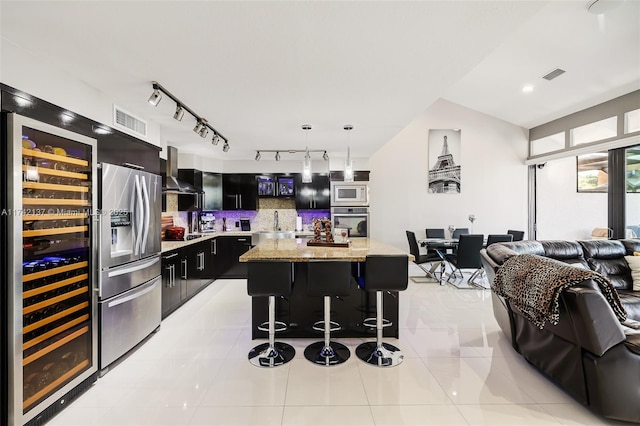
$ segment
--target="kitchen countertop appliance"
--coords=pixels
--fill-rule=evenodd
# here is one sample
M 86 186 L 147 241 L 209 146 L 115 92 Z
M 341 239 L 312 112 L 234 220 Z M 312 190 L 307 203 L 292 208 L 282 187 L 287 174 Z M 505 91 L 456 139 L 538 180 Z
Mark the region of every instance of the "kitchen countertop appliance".
M 215 228 L 216 222 L 215 214 L 211 212 L 201 212 L 199 216 L 199 233 L 211 233 L 215 232 Z
M 162 184 L 160 176 L 137 169 L 102 163 L 101 172 L 102 189 L 101 193 L 100 240 L 100 277 L 98 309 L 100 318 L 99 337 L 99 363 L 101 374 L 106 373 L 111 364 L 134 347 L 160 326 L 161 316 L 161 192 Z
M 172 227 L 168 227 L 165 231 L 165 240 L 168 241 L 182 241 L 184 240 L 185 232 L 185 228 L 183 227 L 178 227 L 174 226 Z

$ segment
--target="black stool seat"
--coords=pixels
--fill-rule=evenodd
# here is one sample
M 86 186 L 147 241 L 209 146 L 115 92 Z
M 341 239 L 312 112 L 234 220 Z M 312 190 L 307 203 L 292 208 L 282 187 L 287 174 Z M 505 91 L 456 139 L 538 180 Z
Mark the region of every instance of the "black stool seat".
M 307 265 L 307 295 L 312 296 L 324 296 L 324 318 L 323 322 L 324 341 L 313 343 L 306 347 L 304 353 L 308 360 L 318 365 L 329 366 L 340 364 L 346 361 L 350 356 L 350 351 L 345 345 L 330 340 L 330 333 L 340 329 L 340 325 L 330 320 L 330 306 L 332 297 L 349 295 L 351 286 L 354 281 L 351 272 L 351 263 L 347 261 L 310 261 Z
M 364 287 L 365 291 L 376 291 L 376 342 L 366 342 L 359 345 L 356 349 L 356 356 L 366 363 L 381 367 L 388 367 L 400 364 L 403 360 L 404 356 L 400 349 L 388 343 L 382 341 L 383 328 L 392 324 L 387 320 L 383 320 L 383 291 L 404 291 L 408 285 L 408 258 L 404 255 L 370 255 L 366 257 Z M 370 324 L 371 319 L 365 319 L 365 325 Z
M 275 367 L 289 362 L 295 355 L 295 350 L 290 344 L 275 341 L 275 332 L 286 329 L 286 324 L 275 321 L 275 314 L 276 296 L 290 296 L 292 292 L 293 280 L 293 266 L 291 261 L 249 261 L 248 266 L 247 291 L 251 297 L 269 297 L 269 318 L 265 328 L 263 324 L 258 328 L 269 332 L 269 341 L 253 348 L 248 355 L 248 359 L 253 365 L 261 367 Z

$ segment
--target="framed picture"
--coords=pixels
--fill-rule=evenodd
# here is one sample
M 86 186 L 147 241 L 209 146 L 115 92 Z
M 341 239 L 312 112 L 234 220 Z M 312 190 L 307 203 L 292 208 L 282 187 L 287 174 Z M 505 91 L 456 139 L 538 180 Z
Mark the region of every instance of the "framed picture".
M 581 155 L 576 157 L 577 163 L 577 192 L 582 193 L 607 193 L 608 189 L 608 152 L 600 152 Z
M 460 159 L 461 129 L 430 129 L 428 140 L 428 193 L 447 193 L 451 194 L 460 193 L 461 189 L 461 170 Z

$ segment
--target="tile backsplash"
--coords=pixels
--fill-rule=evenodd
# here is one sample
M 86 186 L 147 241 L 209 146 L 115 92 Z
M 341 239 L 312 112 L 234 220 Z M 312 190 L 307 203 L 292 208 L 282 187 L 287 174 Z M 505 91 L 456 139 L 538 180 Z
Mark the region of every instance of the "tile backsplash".
M 295 200 L 291 199 L 269 198 L 259 198 L 258 203 L 258 210 L 252 211 L 239 210 L 225 211 L 219 211 L 215 212 L 216 220 L 216 231 L 221 233 L 223 224 L 223 218 L 226 218 L 227 228 L 228 231 L 240 230 L 240 219 L 250 219 L 251 231 L 274 230 L 274 212 L 278 212 L 279 229 L 284 230 L 295 230 L 297 215 L 301 216 L 303 225 L 303 230 L 310 230 L 314 218 L 319 218 L 330 217 L 330 210 L 301 210 L 297 211 L 295 208 Z M 183 226 L 188 232 L 189 226 L 189 212 L 183 211 L 177 211 L 177 196 L 174 194 L 167 194 L 167 212 L 162 216 L 171 215 L 174 219 L 174 226 Z

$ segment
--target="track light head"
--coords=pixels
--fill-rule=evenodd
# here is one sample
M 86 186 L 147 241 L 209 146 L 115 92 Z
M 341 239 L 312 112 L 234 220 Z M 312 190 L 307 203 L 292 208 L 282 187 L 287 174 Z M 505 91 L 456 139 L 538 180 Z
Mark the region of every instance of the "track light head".
M 275 159 L 276 161 L 280 161 L 280 153 L 278 152 L 276 152 Z
M 207 126 L 205 125 L 203 125 L 199 132 L 199 135 L 203 138 L 205 138 L 208 134 L 209 130 Z
M 218 145 L 220 138 L 218 134 L 214 132 L 214 134 L 211 142 L 213 146 Z
M 162 98 L 162 94 L 159 89 L 155 88 L 155 86 L 154 85 L 154 90 L 148 100 L 149 103 L 154 106 L 157 106 L 160 101 Z
M 223 146 L 223 152 L 228 152 L 230 147 L 229 146 L 228 142 L 226 140 Z
M 255 161 L 259 161 L 261 157 L 261 155 L 259 151 L 258 150 L 255 157 Z
M 324 151 L 323 158 L 324 161 L 328 161 L 329 159 L 329 157 L 326 151 Z
M 173 118 L 178 121 L 181 121 L 184 115 L 184 108 L 180 105 L 179 104 L 176 106 L 176 110 L 174 114 Z
M 195 133 L 199 133 L 202 129 L 204 126 L 203 122 L 202 121 L 198 121 L 196 125 L 193 130 Z

